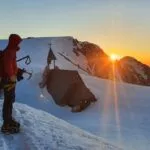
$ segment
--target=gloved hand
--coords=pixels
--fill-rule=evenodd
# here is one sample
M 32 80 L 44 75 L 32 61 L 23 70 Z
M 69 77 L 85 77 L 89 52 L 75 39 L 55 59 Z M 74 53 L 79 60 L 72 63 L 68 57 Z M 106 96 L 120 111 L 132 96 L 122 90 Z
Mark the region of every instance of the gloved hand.
M 18 68 L 17 77 L 17 81 L 23 80 L 24 79 L 23 74 L 25 71 L 25 69 L 22 69 Z
M 10 81 L 12 82 L 16 82 L 16 76 L 14 75 L 10 77 Z
M 17 81 L 20 81 L 24 79 L 24 77 L 22 76 L 17 76 Z

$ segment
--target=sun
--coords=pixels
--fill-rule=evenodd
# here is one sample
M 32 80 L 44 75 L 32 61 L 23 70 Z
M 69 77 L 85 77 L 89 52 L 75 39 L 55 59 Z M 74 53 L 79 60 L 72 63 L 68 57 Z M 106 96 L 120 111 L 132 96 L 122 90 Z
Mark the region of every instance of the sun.
M 120 58 L 119 55 L 115 54 L 111 54 L 110 57 L 111 61 L 113 61 L 113 62 L 119 59 Z

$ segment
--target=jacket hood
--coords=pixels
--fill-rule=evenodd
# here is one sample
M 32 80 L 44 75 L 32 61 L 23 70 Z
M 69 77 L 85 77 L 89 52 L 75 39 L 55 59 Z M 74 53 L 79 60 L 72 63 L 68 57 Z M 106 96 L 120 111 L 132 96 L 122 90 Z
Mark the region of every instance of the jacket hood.
M 16 52 L 19 47 L 19 45 L 22 40 L 22 39 L 19 35 L 15 34 L 11 34 L 9 37 L 8 48 L 16 49 Z

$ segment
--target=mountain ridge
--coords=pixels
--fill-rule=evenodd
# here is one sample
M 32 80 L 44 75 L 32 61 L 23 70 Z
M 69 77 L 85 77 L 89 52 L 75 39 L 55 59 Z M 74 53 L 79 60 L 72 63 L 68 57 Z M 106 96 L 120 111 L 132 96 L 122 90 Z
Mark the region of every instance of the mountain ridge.
M 115 79 L 123 81 L 128 83 L 137 84 L 141 85 L 150 86 L 150 67 L 147 65 L 139 61 L 135 58 L 130 56 L 125 56 L 119 60 L 118 60 L 112 64 L 112 63 L 109 57 L 102 48 L 95 44 L 88 42 L 79 42 L 78 40 L 74 40 L 75 45 L 78 45 L 77 42 L 79 43 L 81 47 L 80 48 L 78 47 L 73 51 L 80 52 L 87 58 L 88 62 L 88 64 L 93 71 L 93 75 L 103 78 L 109 79 L 113 79 L 115 75 L 115 78 Z M 115 69 L 117 72 L 118 73 L 114 75 L 113 68 L 113 66 L 115 63 Z M 119 73 L 119 78 L 116 77 Z M 126 66 L 125 64 L 124 62 L 126 62 Z M 126 69 L 129 68 L 131 69 Z
M 57 61 L 62 61 L 68 66 L 66 67 L 62 66 L 60 62 L 58 68 L 67 69 L 73 69 L 70 64 L 71 62 L 75 65 L 74 69 L 76 69 L 82 73 L 86 73 L 92 75 L 102 78 L 107 79 L 111 79 L 111 80 L 115 79 L 119 81 L 134 84 L 146 86 L 150 86 L 150 68 L 148 65 L 144 64 L 137 60 L 133 57 L 129 56 L 126 56 L 122 58 L 115 63 L 115 72 L 111 61 L 110 58 L 101 47 L 93 43 L 87 42 L 88 41 L 83 41 L 83 42 L 78 40 L 72 36 L 62 36 L 58 37 L 30 37 L 24 38 L 24 39 L 21 45 L 21 49 L 26 52 L 23 47 L 27 42 L 29 49 L 30 47 L 30 41 L 34 41 L 34 45 L 32 45 L 32 48 L 42 50 L 43 46 L 47 49 L 47 54 L 51 43 L 51 46 L 52 50 L 55 49 L 55 55 L 60 59 L 57 59 L 56 63 L 57 65 Z M 2 46 L 6 44 L 7 40 L 1 40 Z M 40 39 L 43 40 L 43 44 L 41 45 L 39 41 L 37 44 L 37 40 L 40 41 Z M 43 59 L 39 55 L 39 60 L 48 59 L 44 56 Z M 33 53 L 28 52 L 32 57 Z M 45 50 L 44 52 L 45 56 L 47 55 Z M 67 63 L 67 59 L 72 61 L 68 62 Z M 36 51 L 35 51 L 35 53 L 41 53 Z M 62 57 L 68 58 L 66 59 L 66 60 Z M 124 63 L 125 61 L 126 59 L 126 63 Z M 58 46 L 55 45 L 60 45 Z M 61 57 L 60 55 L 61 52 Z

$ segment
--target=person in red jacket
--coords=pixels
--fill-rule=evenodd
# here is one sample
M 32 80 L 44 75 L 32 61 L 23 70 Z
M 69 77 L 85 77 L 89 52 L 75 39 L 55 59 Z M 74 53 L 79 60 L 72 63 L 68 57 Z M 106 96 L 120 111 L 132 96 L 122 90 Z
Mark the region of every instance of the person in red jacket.
M 12 116 L 13 102 L 14 104 L 15 98 L 15 90 L 17 75 L 17 71 L 18 71 L 16 59 L 16 53 L 20 50 L 19 45 L 22 40 L 20 36 L 16 34 L 11 34 L 9 37 L 8 45 L 7 46 L 4 50 L 3 55 L 3 65 L 1 69 L 0 79 L 3 84 L 4 94 L 3 112 L 3 124 L 1 128 L 1 131 L 7 133 L 5 132 L 12 133 L 19 132 L 19 129 L 20 125 Z

